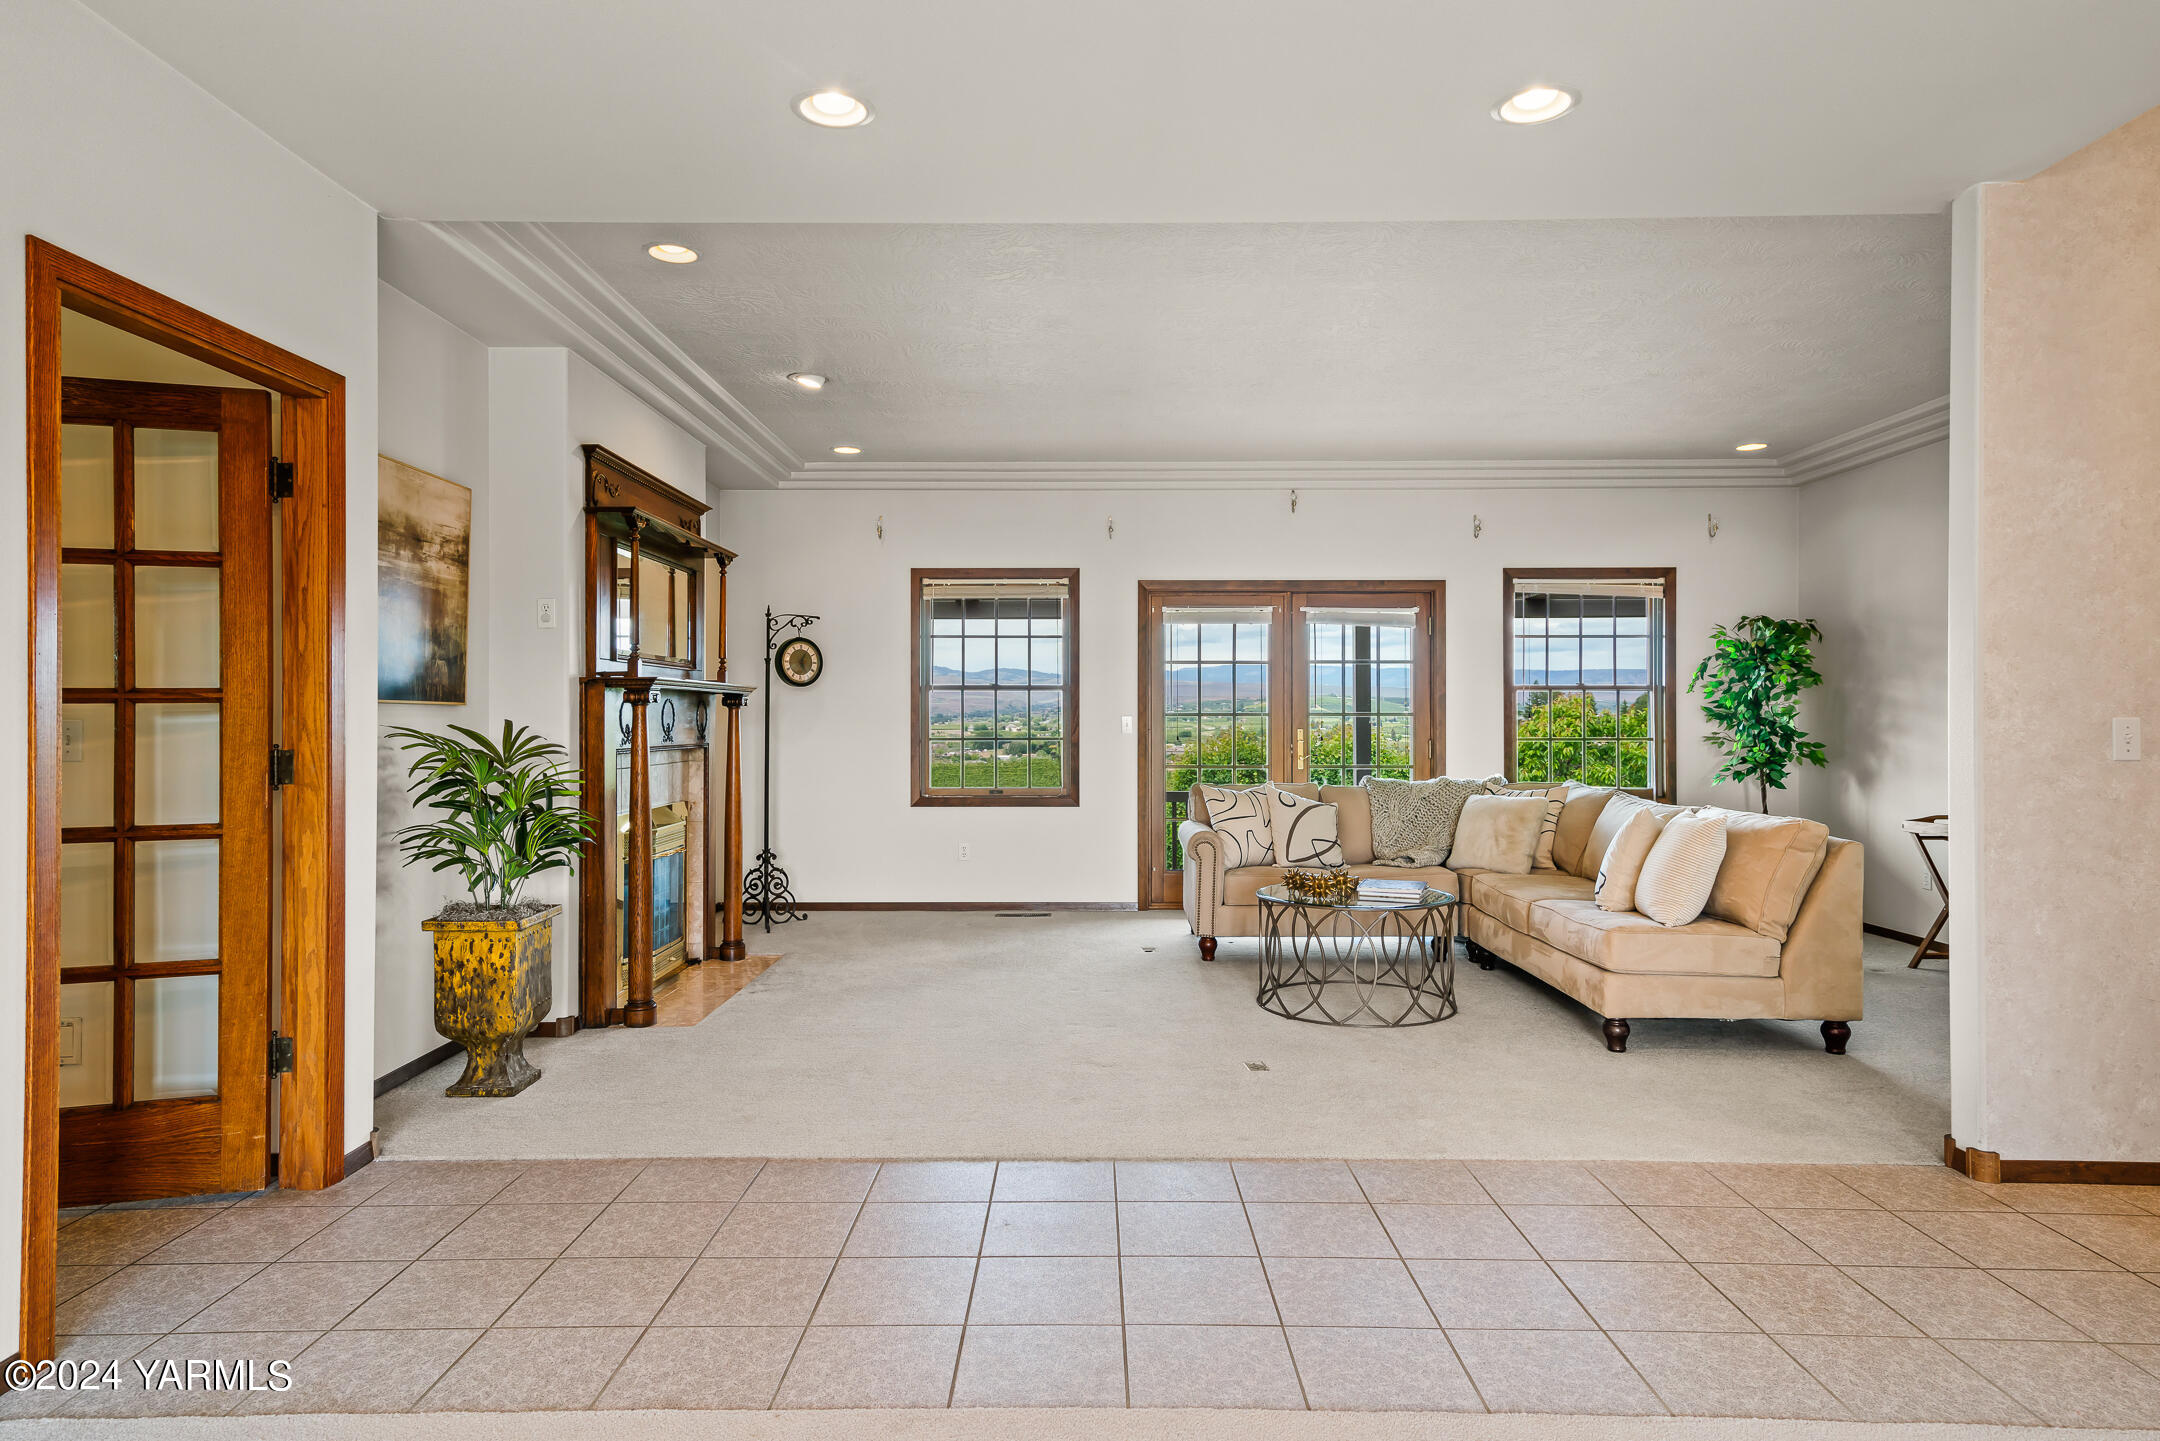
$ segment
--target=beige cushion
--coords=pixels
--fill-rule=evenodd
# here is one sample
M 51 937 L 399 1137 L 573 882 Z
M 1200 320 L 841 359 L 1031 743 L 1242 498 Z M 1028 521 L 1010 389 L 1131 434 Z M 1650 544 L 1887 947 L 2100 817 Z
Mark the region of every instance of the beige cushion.
M 1453 846 L 1448 862 L 1452 868 L 1469 867 L 1512 874 L 1526 874 L 1532 870 L 1549 804 L 1544 796 L 1510 796 L 1486 794 L 1474 795 L 1465 800 L 1455 827 Z
M 1532 937 L 1609 972 L 1772 978 L 1780 973 L 1781 949 L 1776 943 L 1744 927 L 1706 917 L 1678 927 L 1665 927 L 1638 912 L 1606 912 L 1590 900 L 1556 899 L 1539 904 L 1530 913 Z
M 1463 874 L 1469 904 L 1516 930 L 1531 934 L 1533 909 L 1542 903 L 1557 900 L 1588 900 L 1592 883 L 1581 878 L 1551 871 L 1507 874 L 1489 870 Z
M 1224 872 L 1222 905 L 1226 907 L 1251 908 L 1257 904 L 1257 892 L 1261 887 L 1279 884 L 1284 880 L 1285 868 L 1280 866 L 1258 866 Z M 1452 870 L 1440 867 L 1418 868 L 1384 867 L 1373 865 L 1357 865 L 1345 868 L 1355 877 L 1375 876 L 1396 879 L 1420 879 L 1433 888 L 1460 896 L 1463 880 Z
M 1702 813 L 1722 816 L 1726 826 L 1726 849 L 1722 864 L 1704 912 L 1746 927 L 1777 941 L 1784 941 L 1801 903 L 1823 863 L 1830 836 L 1826 826 L 1804 818 L 1771 816 L 1705 807 Z
M 1614 792 L 1599 812 L 1585 843 L 1573 873 L 1594 879 L 1602 865 L 1606 849 L 1630 816 L 1638 810 L 1646 809 L 1669 819 L 1687 808 L 1660 804 L 1623 792 Z
M 1665 826 L 1665 818 L 1647 810 L 1635 810 L 1607 849 L 1595 883 L 1594 900 L 1598 909 L 1615 912 L 1634 912 L 1636 885 L 1643 866 Z
M 1573 874 L 1585 874 L 1582 862 L 1584 849 L 1592 829 L 1607 803 L 1617 791 L 1610 787 L 1590 787 L 1577 782 L 1568 782 L 1563 807 L 1556 826 L 1553 859 L 1555 868 Z M 1588 868 L 1588 875 L 1594 876 L 1596 867 Z
M 1695 812 L 1670 817 L 1642 866 L 1635 888 L 1636 910 L 1669 929 L 1696 921 L 1707 903 L 1725 853 L 1725 822 L 1721 816 Z
M 1337 833 L 1344 864 L 1365 865 L 1373 862 L 1372 817 L 1369 791 L 1359 786 L 1324 785 L 1320 787 L 1320 798 L 1337 807 Z
M 1533 864 L 1533 870 L 1555 870 L 1554 853 L 1558 820 L 1564 805 L 1568 787 L 1563 784 L 1551 786 L 1502 785 L 1494 788 L 1496 794 L 1541 796 L 1548 800 L 1548 810 L 1543 823 Z
M 1267 786 L 1237 789 L 1202 784 L 1194 788 L 1207 814 L 1210 828 L 1221 838 L 1226 869 L 1275 864 Z
M 1260 792 L 1266 799 L 1275 863 L 1287 866 L 1306 866 L 1333 869 L 1344 865 L 1337 833 L 1337 810 L 1334 805 L 1271 785 Z

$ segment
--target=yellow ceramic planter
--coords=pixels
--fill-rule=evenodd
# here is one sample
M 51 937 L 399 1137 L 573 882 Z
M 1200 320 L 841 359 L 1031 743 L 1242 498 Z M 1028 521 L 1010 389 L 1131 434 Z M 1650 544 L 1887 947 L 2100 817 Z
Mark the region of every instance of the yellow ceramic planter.
M 518 1094 L 543 1074 L 523 1055 L 523 1038 L 545 1017 L 552 1004 L 552 922 L 562 908 L 553 906 L 513 921 L 429 919 L 422 926 L 434 934 L 437 1031 L 467 1050 L 467 1066 L 458 1081 L 446 1089 L 446 1096 L 505 1097 Z

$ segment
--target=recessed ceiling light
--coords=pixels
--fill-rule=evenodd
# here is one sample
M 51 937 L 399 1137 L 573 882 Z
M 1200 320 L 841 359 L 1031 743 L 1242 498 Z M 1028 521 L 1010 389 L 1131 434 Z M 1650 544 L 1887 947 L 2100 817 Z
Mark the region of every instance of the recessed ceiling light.
M 788 373 L 786 378 L 804 389 L 814 391 L 822 389 L 827 383 L 827 377 L 821 374 L 806 372 Z
M 856 455 L 862 453 L 860 447 L 843 445 L 832 447 L 833 454 L 841 455 Z
M 1538 85 L 1525 88 L 1500 103 L 1491 112 L 1495 119 L 1511 124 L 1528 125 L 1547 122 L 1570 112 L 1579 102 L 1579 94 L 1557 87 Z
M 686 264 L 694 262 L 699 258 L 697 252 L 683 245 L 662 243 L 648 247 L 648 253 L 653 259 L 672 264 Z
M 827 89 L 797 97 L 794 107 L 799 116 L 809 122 L 826 128 L 849 128 L 866 124 L 873 118 L 871 109 L 866 103 L 842 91 Z
M 1768 442 L 1755 441 L 1740 444 L 1735 447 L 1735 451 L 1743 453 L 1761 451 L 1768 448 Z

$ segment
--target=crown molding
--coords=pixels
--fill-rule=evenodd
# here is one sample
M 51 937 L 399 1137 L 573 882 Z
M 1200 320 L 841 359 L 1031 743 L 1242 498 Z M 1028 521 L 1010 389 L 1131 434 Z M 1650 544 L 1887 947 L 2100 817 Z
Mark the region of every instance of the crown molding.
M 1950 400 L 1945 396 L 1816 443 L 1785 457 L 1781 463 L 1790 484 L 1801 484 L 1831 476 L 1947 439 L 1949 431 Z
M 797 468 L 780 484 L 782 489 L 821 490 L 882 489 L 1268 489 L 1353 490 L 1529 488 L 1666 488 L 1776 486 L 1789 483 L 1776 461 L 1712 461 L 1564 460 L 1560 461 L 1278 462 L 820 462 Z
M 663 332 L 540 223 L 398 221 L 396 226 L 429 238 L 498 285 L 551 342 L 576 353 L 641 400 L 766 486 L 778 484 L 802 462 L 779 438 Z
M 1382 461 L 820 461 L 808 463 L 542 223 L 392 221 L 403 232 L 424 235 L 491 279 L 548 341 L 572 350 L 722 456 L 758 486 L 802 490 L 1054 490 L 1193 489 L 1427 490 L 1777 487 L 1803 485 L 1948 438 L 1950 400 L 1942 397 L 1809 445 L 1781 459 Z

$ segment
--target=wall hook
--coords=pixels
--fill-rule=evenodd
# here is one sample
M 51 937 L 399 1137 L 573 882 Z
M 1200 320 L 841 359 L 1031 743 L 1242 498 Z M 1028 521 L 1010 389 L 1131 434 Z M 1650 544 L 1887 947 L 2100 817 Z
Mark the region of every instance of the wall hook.
M 1481 516 L 1473 514 L 1473 539 L 1481 539 L 1483 527 Z
M 1115 522 L 1113 517 L 1106 517 L 1106 538 L 1113 541 L 1115 537 Z
M 1708 539 L 1714 540 L 1719 532 L 1720 526 L 1714 514 L 1706 514 L 1706 521 Z
M 1293 515 L 1297 513 L 1299 501 L 1299 495 L 1296 489 L 1290 490 L 1290 510 Z
M 882 514 L 877 518 L 876 529 L 877 538 L 882 541 L 885 535 L 885 529 Z

